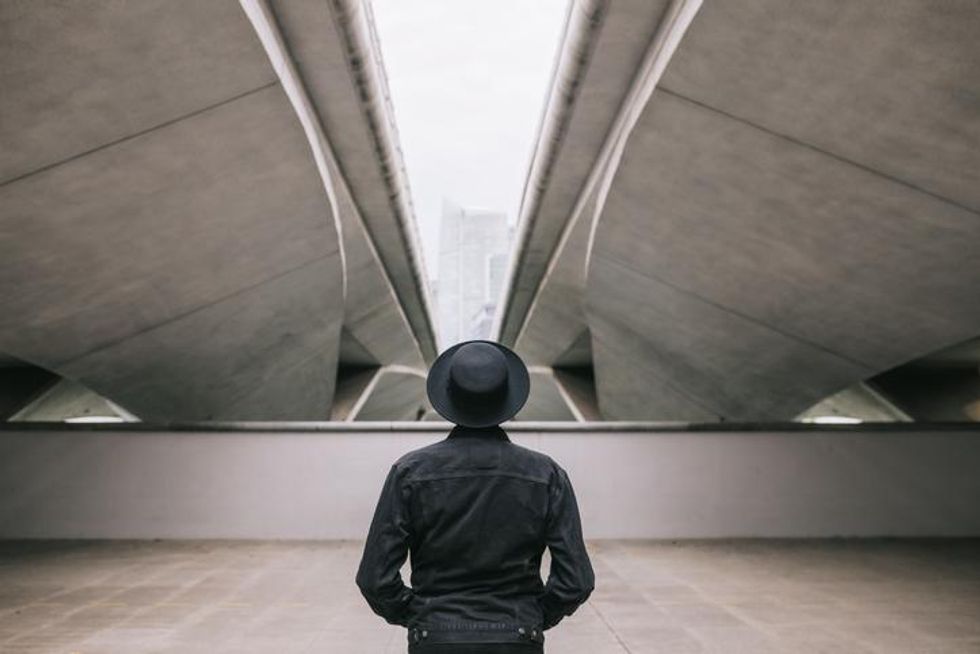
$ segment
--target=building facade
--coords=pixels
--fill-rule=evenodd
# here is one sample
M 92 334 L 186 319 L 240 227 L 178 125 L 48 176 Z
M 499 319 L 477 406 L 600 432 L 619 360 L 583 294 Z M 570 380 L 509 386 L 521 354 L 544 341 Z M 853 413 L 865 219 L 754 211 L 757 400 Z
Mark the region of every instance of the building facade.
M 507 268 L 511 238 L 506 215 L 501 212 L 481 208 L 463 207 L 447 200 L 443 204 L 440 241 L 440 260 L 438 290 L 439 334 L 440 346 L 444 348 L 462 340 L 488 338 L 495 310 L 502 290 Z

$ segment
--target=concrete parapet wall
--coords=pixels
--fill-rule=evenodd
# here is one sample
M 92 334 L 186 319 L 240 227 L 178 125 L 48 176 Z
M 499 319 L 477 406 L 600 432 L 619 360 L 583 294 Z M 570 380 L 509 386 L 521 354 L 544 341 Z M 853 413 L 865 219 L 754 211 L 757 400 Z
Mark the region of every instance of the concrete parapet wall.
M 576 488 L 588 538 L 666 538 L 980 535 L 980 427 L 758 427 L 729 429 L 605 424 L 599 425 L 523 424 L 510 430 L 513 441 L 548 453 L 567 469 Z M 364 536 L 388 466 L 401 454 L 444 437 L 447 427 L 437 423 L 337 425 L 320 423 L 297 426 L 265 425 L 168 429 L 128 425 L 95 430 L 77 426 L 5 427 L 0 430 L 0 538 L 193 538 L 356 539 Z

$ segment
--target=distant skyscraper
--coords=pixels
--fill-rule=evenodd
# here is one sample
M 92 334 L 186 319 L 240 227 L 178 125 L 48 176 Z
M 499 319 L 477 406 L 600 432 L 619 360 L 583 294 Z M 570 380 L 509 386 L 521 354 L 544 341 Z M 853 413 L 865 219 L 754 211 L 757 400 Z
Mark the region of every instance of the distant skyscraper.
M 511 233 L 504 213 L 485 209 L 465 208 L 444 200 L 441 228 L 438 297 L 439 324 L 441 347 L 447 347 L 459 341 L 488 337 L 506 273 L 510 252 Z

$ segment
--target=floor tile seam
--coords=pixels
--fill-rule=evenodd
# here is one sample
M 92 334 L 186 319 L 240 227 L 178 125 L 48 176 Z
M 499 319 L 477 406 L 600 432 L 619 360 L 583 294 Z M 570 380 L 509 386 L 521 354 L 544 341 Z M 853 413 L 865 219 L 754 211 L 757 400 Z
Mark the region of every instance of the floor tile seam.
M 613 627 L 598 608 L 590 602 L 586 605 L 592 610 L 593 610 L 600 620 L 605 626 L 613 637 L 621 649 L 628 654 L 632 654 L 631 650 L 626 644 L 617 631 Z

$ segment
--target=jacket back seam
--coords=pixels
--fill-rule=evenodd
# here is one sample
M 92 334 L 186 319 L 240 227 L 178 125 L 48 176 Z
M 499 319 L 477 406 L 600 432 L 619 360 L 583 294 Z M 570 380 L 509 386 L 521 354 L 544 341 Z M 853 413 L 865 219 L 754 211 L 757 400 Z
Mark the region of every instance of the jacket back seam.
M 433 481 L 449 479 L 480 477 L 503 477 L 514 478 L 547 486 L 548 484 L 547 480 L 529 475 L 524 475 L 517 473 L 494 471 L 485 472 L 483 471 L 461 471 L 450 473 L 433 473 L 422 475 L 410 475 L 405 478 L 406 483 Z

